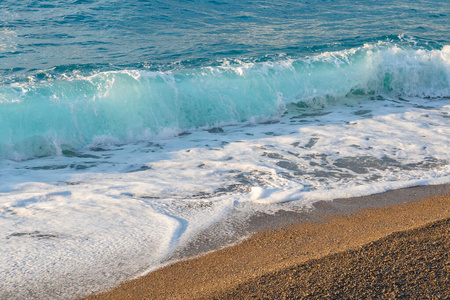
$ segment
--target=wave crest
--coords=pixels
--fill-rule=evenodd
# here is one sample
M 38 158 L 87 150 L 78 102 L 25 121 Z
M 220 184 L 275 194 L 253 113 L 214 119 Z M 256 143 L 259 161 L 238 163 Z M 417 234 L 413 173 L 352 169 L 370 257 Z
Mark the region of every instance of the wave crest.
M 256 122 L 279 117 L 288 103 L 300 103 L 305 107 L 325 106 L 334 100 L 356 95 L 383 94 L 429 98 L 450 97 L 450 45 L 437 50 L 415 49 L 410 46 L 404 47 L 384 42 L 374 44 L 337 52 L 326 52 L 313 57 L 256 63 L 231 64 L 226 62 L 219 66 L 169 72 L 152 72 L 132 70 L 99 73 L 91 76 L 71 76 L 64 79 L 22 84 L 16 83 L 0 87 L 0 157 L 16 159 L 59 154 L 64 147 L 79 148 L 106 137 L 108 141 L 124 143 L 152 139 L 160 134 L 175 133 L 191 129 L 244 122 Z

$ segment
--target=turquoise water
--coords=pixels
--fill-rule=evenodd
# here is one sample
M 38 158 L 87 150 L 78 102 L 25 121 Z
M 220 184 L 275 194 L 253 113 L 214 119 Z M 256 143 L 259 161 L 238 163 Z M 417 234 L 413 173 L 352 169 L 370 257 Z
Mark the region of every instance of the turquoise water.
M 185 131 L 201 128 L 249 122 L 260 122 L 279 117 L 283 114 L 286 104 L 293 103 L 314 109 L 324 107 L 338 99 L 354 95 L 377 95 L 410 96 L 442 98 L 450 95 L 448 62 L 449 52 L 448 47 L 443 50 L 437 46 L 432 50 L 424 50 L 401 38 L 397 41 L 400 45 L 393 42 L 385 42 L 304 58 L 290 59 L 253 63 L 229 63 L 208 67 L 157 72 L 139 70 L 104 71 L 88 76 L 60 74 L 66 78 L 51 79 L 3 85 L 0 89 L 1 100 L 0 123 L 0 155 L 4 158 L 28 158 L 60 154 L 63 149 L 79 149 L 100 139 L 117 144 L 152 140 L 169 131 L 173 137 Z

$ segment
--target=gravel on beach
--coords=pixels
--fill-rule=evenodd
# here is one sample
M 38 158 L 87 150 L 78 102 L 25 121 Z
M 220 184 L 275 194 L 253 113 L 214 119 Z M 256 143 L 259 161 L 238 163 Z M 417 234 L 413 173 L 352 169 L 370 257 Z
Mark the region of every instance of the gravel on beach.
M 368 244 L 358 249 L 343 252 L 312 260 L 306 263 L 279 271 L 264 275 L 239 285 L 225 292 L 213 296 L 214 299 L 450 299 L 450 219 L 445 219 L 414 230 L 394 233 L 386 237 Z

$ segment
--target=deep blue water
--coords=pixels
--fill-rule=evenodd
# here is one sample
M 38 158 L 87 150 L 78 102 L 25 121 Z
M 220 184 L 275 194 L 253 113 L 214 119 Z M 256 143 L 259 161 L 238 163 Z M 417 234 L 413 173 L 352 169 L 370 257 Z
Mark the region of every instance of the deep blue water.
M 57 73 L 75 72 L 88 72 L 129 68 L 164 70 L 182 67 L 196 67 L 217 64 L 222 59 L 250 61 L 276 60 L 280 57 L 298 57 L 313 53 L 346 49 L 381 40 L 398 41 L 398 36 L 403 35 L 415 37 L 418 43 L 427 49 L 450 43 L 450 6 L 447 0 L 419 1 L 352 1 L 348 0 L 292 1 L 208 1 L 204 0 L 186 1 L 118 1 L 114 0 L 58 1 L 5 0 L 0 3 L 1 16 L 0 21 L 0 67 L 2 76 L 25 74 L 39 70 L 52 70 Z

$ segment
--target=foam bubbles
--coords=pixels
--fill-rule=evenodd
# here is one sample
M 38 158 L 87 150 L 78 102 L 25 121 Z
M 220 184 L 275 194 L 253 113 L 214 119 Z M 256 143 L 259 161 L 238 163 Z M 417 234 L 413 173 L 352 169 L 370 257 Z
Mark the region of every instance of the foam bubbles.
M 59 81 L 35 83 L 16 93 L 6 86 L 2 86 L 3 95 L 14 95 L 2 102 L 0 152 L 5 159 L 0 160 L 0 225 L 4 242 L 0 250 L 0 297 L 68 298 L 103 289 L 168 263 L 202 231 L 228 218 L 238 219 L 245 226 L 246 218 L 256 213 L 272 213 L 282 210 L 300 211 L 311 208 L 315 201 L 372 194 L 407 186 L 450 182 L 450 166 L 448 152 L 450 145 L 448 82 L 448 45 L 440 50 L 423 50 L 383 44 L 377 44 L 335 53 L 324 53 L 319 57 L 268 63 L 232 65 L 167 73 L 111 72 Z M 217 239 L 229 235 L 231 228 L 225 226 L 214 231 Z M 29 285 L 36 288 L 27 295 Z

